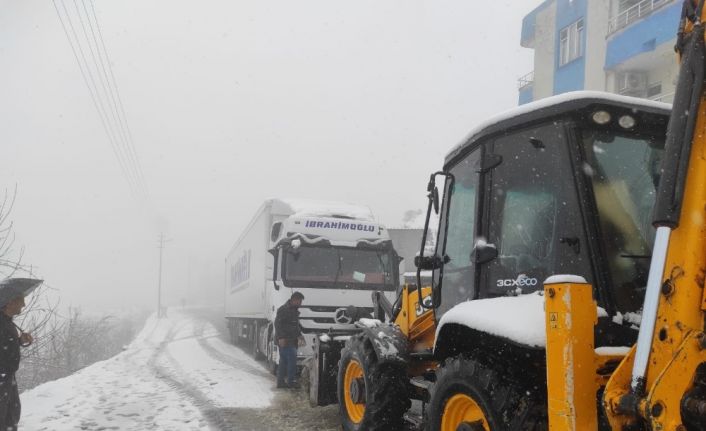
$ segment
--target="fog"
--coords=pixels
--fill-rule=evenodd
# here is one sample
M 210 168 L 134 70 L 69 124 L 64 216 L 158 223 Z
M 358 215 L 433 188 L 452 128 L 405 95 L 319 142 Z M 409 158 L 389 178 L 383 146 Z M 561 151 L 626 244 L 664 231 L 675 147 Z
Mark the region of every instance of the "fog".
M 51 0 L 0 0 L 0 187 L 18 191 L 12 214 L 17 251 L 24 247 L 23 262 L 57 289 L 63 303 L 101 311 L 155 305 L 158 268 L 157 235 L 165 233 L 163 287 L 167 303 L 219 303 L 222 293 L 225 254 L 265 198 L 276 196 L 346 201 L 368 205 L 379 220 L 389 226 L 400 226 L 406 211 L 424 207 L 427 175 L 441 168 L 445 153 L 463 138 L 476 122 L 517 104 L 516 78 L 532 70 L 532 52 L 519 46 L 521 19 L 538 3 L 534 0 L 488 2 L 468 1 L 177 1 L 94 0 L 96 11 L 148 191 L 145 197 L 133 196 L 110 145 Z M 71 13 L 73 1 L 64 0 Z

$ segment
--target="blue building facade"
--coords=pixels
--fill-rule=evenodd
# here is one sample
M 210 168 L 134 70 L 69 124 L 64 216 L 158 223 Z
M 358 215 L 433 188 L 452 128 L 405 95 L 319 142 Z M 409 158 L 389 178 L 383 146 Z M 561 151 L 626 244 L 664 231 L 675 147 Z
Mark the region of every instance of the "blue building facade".
M 535 58 L 535 71 L 520 78 L 518 84 L 518 103 L 522 104 L 553 95 L 578 90 L 598 90 L 668 101 L 673 93 L 677 67 L 673 51 L 681 9 L 681 1 L 670 0 L 545 0 L 522 19 L 521 45 L 534 50 Z

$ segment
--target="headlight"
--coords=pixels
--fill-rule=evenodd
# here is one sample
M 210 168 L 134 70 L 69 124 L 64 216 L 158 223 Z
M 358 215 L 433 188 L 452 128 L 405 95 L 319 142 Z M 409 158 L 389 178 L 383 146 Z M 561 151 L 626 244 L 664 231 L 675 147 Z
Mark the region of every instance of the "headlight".
M 621 127 L 625 129 L 631 129 L 636 126 L 636 121 L 634 117 L 630 115 L 624 115 L 619 118 L 618 122 Z
M 592 117 L 593 121 L 597 124 L 602 125 L 608 124 L 611 120 L 611 116 L 609 112 L 603 110 L 594 112 Z

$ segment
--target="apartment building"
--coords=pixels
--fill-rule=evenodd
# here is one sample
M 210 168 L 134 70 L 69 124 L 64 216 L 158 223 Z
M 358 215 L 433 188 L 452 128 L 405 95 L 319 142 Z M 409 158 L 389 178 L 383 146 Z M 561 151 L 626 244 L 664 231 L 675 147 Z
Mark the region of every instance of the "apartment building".
M 518 79 L 519 104 L 570 91 L 581 90 L 597 90 L 671 102 L 677 77 L 677 62 L 674 49 L 682 2 L 674 0 L 546 0 L 522 19 L 521 46 L 534 50 L 534 70 Z

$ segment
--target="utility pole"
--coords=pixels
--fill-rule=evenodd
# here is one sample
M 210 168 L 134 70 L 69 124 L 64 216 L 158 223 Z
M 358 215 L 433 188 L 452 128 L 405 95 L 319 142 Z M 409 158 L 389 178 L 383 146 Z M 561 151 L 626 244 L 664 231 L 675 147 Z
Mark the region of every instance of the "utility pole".
M 192 265 L 192 258 L 191 254 L 189 254 L 187 260 L 187 281 L 186 290 L 182 299 L 182 309 L 186 303 L 189 302 L 189 297 L 191 290 Z
M 159 252 L 159 268 L 158 281 L 157 304 L 157 317 L 159 318 L 164 317 L 164 313 L 162 308 L 161 297 L 162 272 L 162 262 L 163 250 L 166 242 L 171 241 L 166 239 L 163 233 L 160 233 L 159 238 L 159 246 L 158 244 Z

